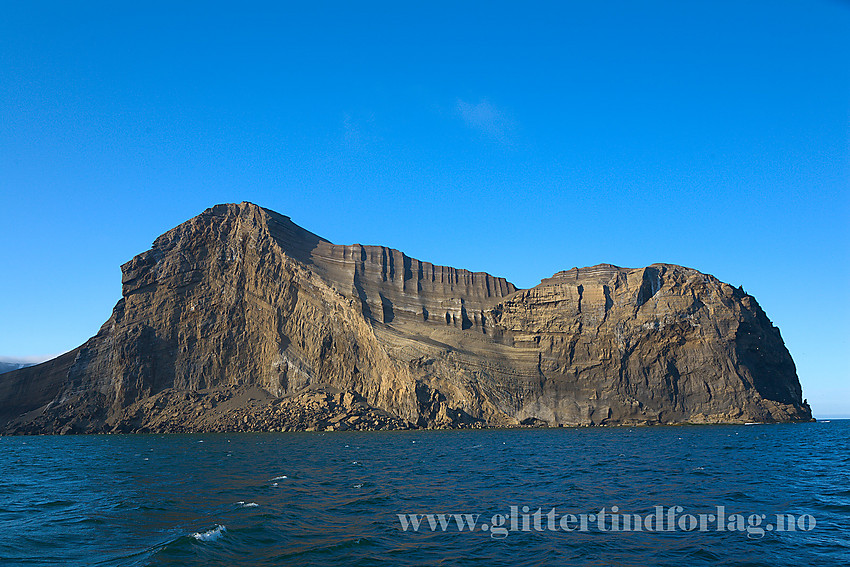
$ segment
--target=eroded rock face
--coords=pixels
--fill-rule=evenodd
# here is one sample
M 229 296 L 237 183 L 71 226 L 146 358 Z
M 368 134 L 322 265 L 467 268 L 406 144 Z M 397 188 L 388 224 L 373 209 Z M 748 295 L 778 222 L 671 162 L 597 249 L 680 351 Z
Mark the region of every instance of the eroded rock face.
M 388 247 L 333 245 L 278 214 L 248 203 L 216 206 L 156 239 L 151 249 L 122 266 L 123 296 L 98 334 L 76 350 L 50 362 L 0 375 L 0 421 L 8 432 L 188 431 L 346 427 L 357 416 L 361 428 L 445 427 L 530 424 L 545 425 L 698 423 L 809 420 L 812 412 L 803 401 L 794 364 L 778 333 L 752 296 L 693 269 L 661 264 L 635 270 L 603 265 L 560 272 L 532 289 L 518 290 L 503 278 L 420 262 Z M 297 411 L 317 389 L 339 398 L 309 419 Z M 226 412 L 213 411 L 211 392 L 232 399 Z M 267 393 L 241 405 L 239 392 L 254 388 Z M 355 417 L 341 402 L 346 394 L 363 406 Z

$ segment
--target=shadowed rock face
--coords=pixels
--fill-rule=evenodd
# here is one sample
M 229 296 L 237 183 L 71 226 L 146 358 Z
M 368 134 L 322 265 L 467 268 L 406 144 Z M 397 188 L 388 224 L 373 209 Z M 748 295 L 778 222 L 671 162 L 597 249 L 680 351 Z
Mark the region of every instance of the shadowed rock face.
M 151 249 L 122 266 L 123 297 L 97 335 L 75 350 L 47 363 L 0 375 L 0 426 L 7 432 L 187 431 L 258 429 L 450 427 L 531 424 L 566 425 L 800 421 L 812 419 L 810 409 L 803 401 L 795 367 L 779 333 L 751 296 L 696 270 L 661 263 L 635 270 L 603 265 L 560 272 L 530 290 L 518 290 L 503 278 L 419 262 L 396 250 L 374 246 L 336 246 L 293 224 L 289 218 L 247 203 L 216 206 L 157 238 Z

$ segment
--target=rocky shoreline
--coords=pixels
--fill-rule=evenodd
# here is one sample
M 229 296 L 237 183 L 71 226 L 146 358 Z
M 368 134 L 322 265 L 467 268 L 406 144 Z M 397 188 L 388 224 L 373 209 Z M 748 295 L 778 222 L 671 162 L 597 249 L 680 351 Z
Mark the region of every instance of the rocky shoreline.
M 352 391 L 340 391 L 334 388 L 313 388 L 299 394 L 278 398 L 259 388 L 222 388 L 194 391 L 166 390 L 128 407 L 118 419 L 104 420 L 97 403 L 82 398 L 66 405 L 68 414 L 44 413 L 38 416 L 26 415 L 8 424 L 4 435 L 152 434 L 264 432 L 365 431 L 474 429 L 512 429 L 578 427 L 633 427 L 667 425 L 744 424 L 745 420 L 730 416 L 725 420 L 695 420 L 679 423 L 644 422 L 601 424 L 551 424 L 539 419 L 528 419 L 517 423 L 487 424 L 482 420 L 464 419 L 447 414 L 444 407 L 438 407 L 430 420 L 418 424 L 399 418 L 384 410 L 370 406 L 360 395 Z

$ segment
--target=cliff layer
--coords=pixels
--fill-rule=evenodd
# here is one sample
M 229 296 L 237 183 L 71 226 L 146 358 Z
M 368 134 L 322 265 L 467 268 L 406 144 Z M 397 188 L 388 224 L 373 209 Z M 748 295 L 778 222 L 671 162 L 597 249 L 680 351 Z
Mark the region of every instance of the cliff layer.
M 420 262 L 396 250 L 375 246 L 337 246 L 299 227 L 286 217 L 249 203 L 216 206 L 157 238 L 150 249 L 122 266 L 122 297 L 97 335 L 73 351 L 46 363 L 0 375 L 0 429 L 10 432 L 196 431 L 254 429 L 457 427 L 528 424 L 547 425 L 638 424 L 801 421 L 811 419 L 792 361 L 779 333 L 752 297 L 699 271 L 663 263 L 636 270 L 603 265 L 560 272 L 531 289 L 519 290 L 503 278 Z

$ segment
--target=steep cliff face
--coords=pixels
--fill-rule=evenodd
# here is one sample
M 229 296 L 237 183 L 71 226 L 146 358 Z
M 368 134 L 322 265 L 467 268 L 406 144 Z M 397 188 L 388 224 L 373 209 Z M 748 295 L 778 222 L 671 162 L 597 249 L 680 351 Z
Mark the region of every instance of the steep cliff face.
M 492 309 L 500 343 L 536 354 L 536 368 L 526 368 L 527 381 L 518 385 L 514 402 L 503 410 L 519 419 L 537 418 L 552 423 L 637 423 L 759 421 L 784 421 L 810 417 L 801 402 L 801 392 L 792 360 L 777 331 L 752 298 L 710 276 L 679 266 L 657 265 L 635 270 L 602 265 L 559 273 L 532 289 L 519 292 Z
M 79 348 L 55 360 L 0 376 L 0 423 L 12 432 L 347 428 L 496 425 L 789 421 L 810 419 L 792 361 L 779 334 L 752 297 L 696 270 L 661 264 L 635 270 L 606 265 L 560 272 L 531 290 L 518 290 L 503 278 L 429 264 L 381 246 L 336 246 L 292 223 L 288 218 L 248 203 L 216 206 L 156 239 L 151 249 L 122 266 L 123 296 L 98 334 Z M 311 414 L 294 410 L 302 404 L 319 404 Z

